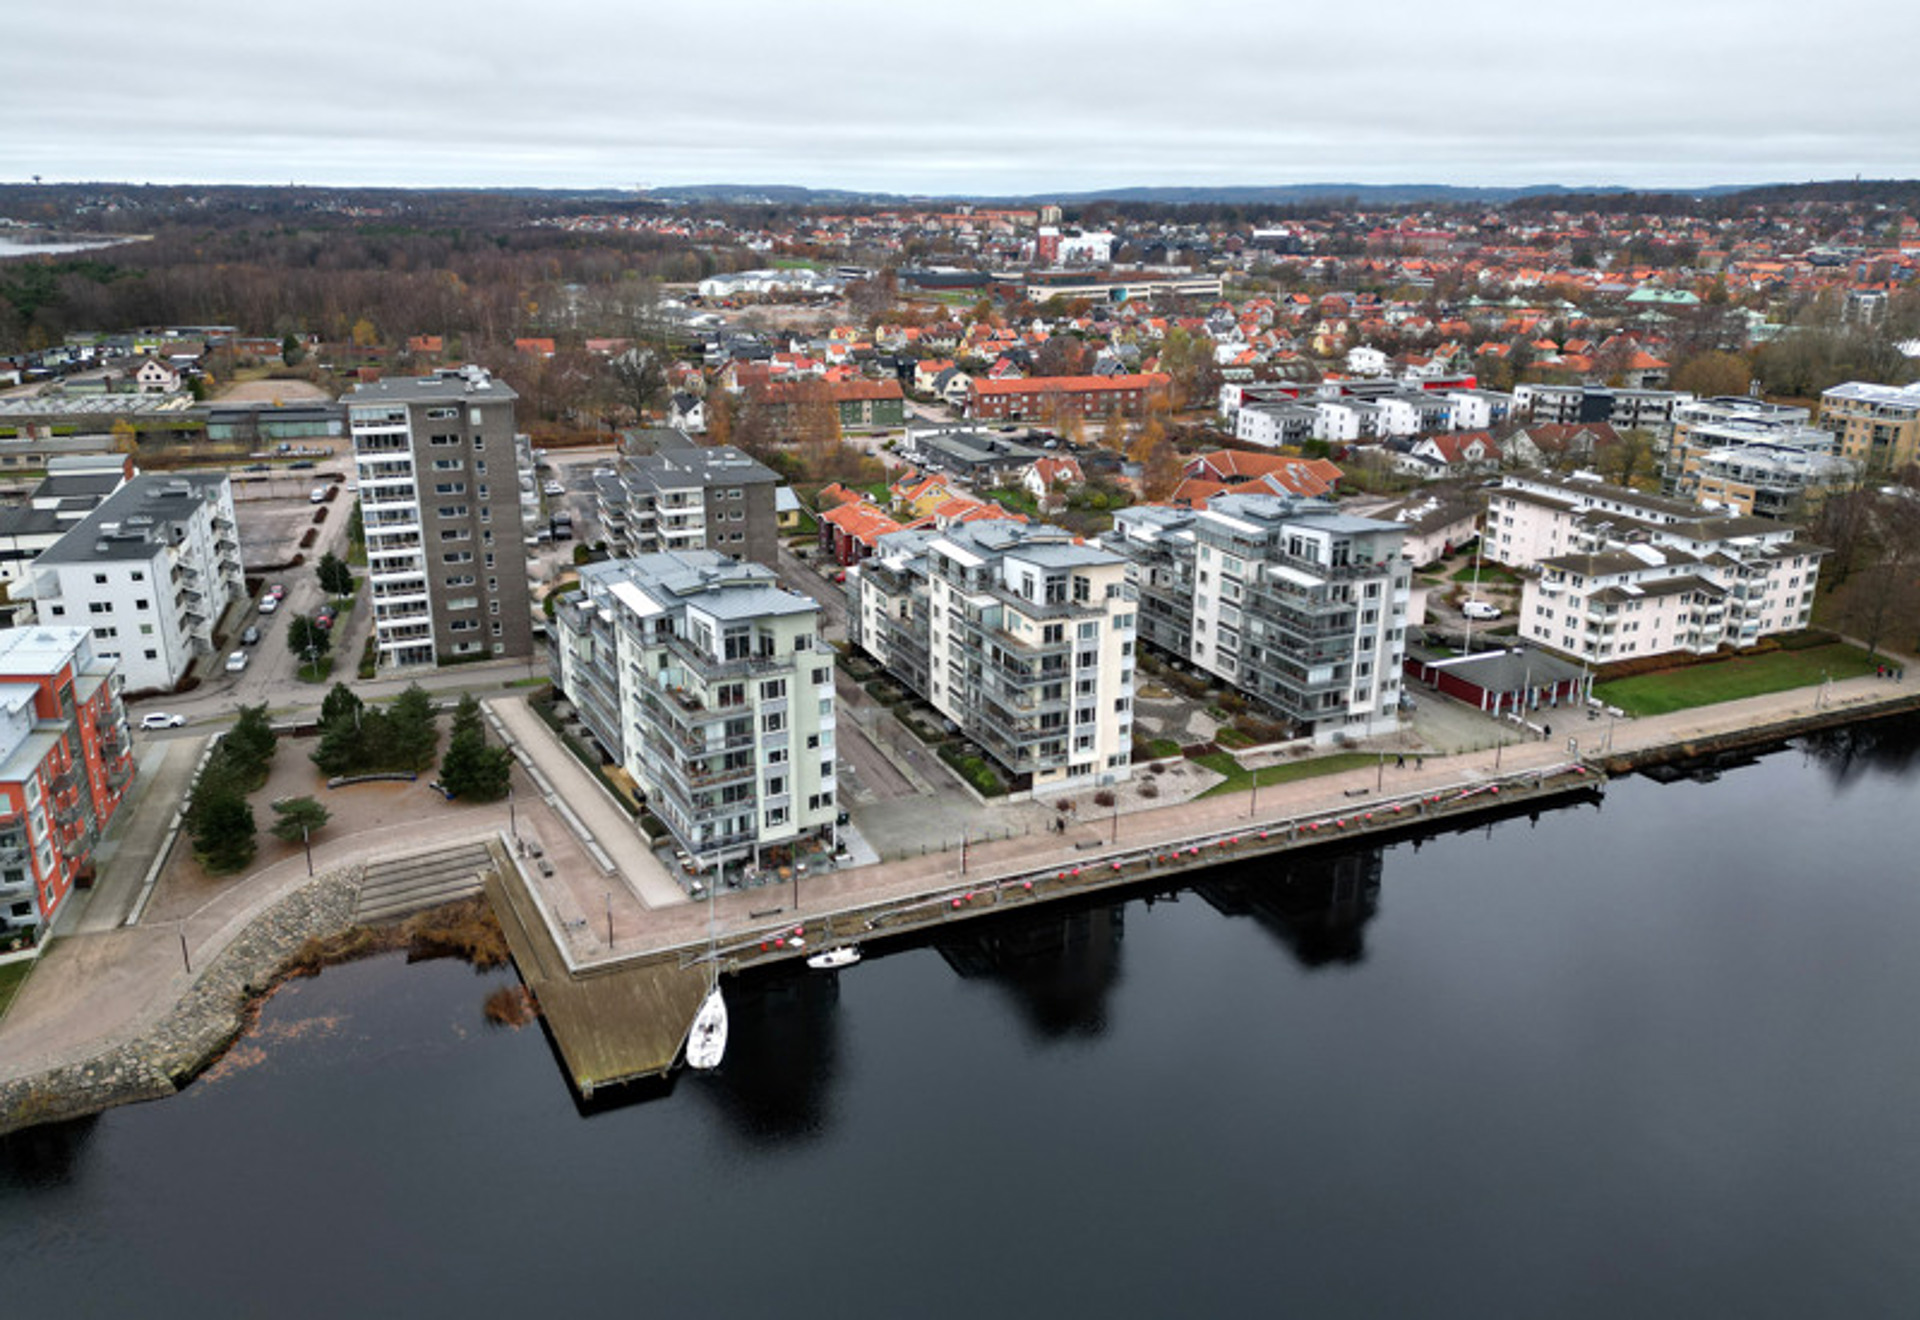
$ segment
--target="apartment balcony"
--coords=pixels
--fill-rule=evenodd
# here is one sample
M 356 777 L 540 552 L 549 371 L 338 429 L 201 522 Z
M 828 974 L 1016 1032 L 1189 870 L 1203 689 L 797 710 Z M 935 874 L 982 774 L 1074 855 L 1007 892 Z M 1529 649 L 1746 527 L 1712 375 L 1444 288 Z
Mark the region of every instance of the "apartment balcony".
M 432 639 L 431 627 L 414 625 L 402 628 L 386 629 L 376 629 L 377 649 L 383 652 L 397 651 L 430 644 Z
M 691 643 L 675 634 L 666 634 L 665 639 L 666 649 L 686 664 L 704 679 L 729 678 L 753 675 L 778 675 L 790 672 L 792 665 L 772 656 L 753 656 L 735 659 L 720 660 L 694 647 Z

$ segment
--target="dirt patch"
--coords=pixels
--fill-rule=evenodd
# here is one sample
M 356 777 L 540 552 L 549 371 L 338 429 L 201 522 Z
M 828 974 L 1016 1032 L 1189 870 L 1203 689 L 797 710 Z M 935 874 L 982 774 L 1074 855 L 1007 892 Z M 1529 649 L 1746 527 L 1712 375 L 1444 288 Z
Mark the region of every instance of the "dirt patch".
M 217 401 L 221 403 L 268 403 L 279 402 L 284 404 L 330 401 L 331 397 L 326 391 L 311 382 L 295 379 L 265 379 L 239 382 L 220 394 Z

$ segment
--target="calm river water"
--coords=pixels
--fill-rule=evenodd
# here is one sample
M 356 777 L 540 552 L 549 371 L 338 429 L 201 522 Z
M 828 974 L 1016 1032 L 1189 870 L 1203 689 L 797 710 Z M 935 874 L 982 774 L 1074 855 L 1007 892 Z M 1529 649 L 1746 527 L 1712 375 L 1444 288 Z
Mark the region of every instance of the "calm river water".
M 1883 725 L 1773 754 L 1707 782 L 1618 781 L 1604 801 L 1422 841 L 1229 872 L 1180 893 L 966 928 L 951 941 L 887 951 L 840 975 L 789 975 L 730 986 L 736 1029 L 724 1069 L 616 1109 L 579 1113 L 539 1031 L 486 1028 L 480 1003 L 504 977 L 390 958 L 331 971 L 280 994 L 230 1061 L 178 1098 L 0 1142 L 0 1278 L 9 1314 L 273 1315 L 884 1315 L 1777 1317 L 1913 1315 L 1920 1301 L 1920 803 L 1916 727 Z

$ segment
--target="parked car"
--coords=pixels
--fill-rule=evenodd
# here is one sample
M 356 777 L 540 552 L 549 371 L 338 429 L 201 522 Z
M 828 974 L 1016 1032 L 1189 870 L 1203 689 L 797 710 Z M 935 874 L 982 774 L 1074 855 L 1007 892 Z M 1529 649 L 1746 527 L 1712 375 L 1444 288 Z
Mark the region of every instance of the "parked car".
M 257 610 L 260 615 L 272 615 L 277 609 L 280 602 L 280 597 L 270 594 L 265 594 L 259 600 Z
M 284 584 L 276 582 L 269 585 L 266 590 L 274 599 L 278 600 L 284 597 L 286 590 Z
M 310 493 L 310 502 L 317 504 L 325 502 L 327 495 L 326 487 L 314 487 Z
M 302 470 L 315 468 L 316 464 L 313 460 L 300 460 L 288 464 L 290 470 Z
M 247 653 L 241 649 L 228 654 L 225 667 L 228 673 L 237 673 L 245 670 L 249 658 Z
M 1476 620 L 1492 620 L 1500 617 L 1501 611 L 1489 602 L 1478 600 L 1468 600 L 1461 605 L 1461 612 L 1465 618 Z
M 548 480 L 544 486 L 544 492 L 549 497 L 557 497 L 564 494 L 564 487 L 557 481 Z
M 239 640 L 243 646 L 250 646 L 257 645 L 262 636 L 260 628 L 255 625 L 249 625 L 243 629 Z
M 181 727 L 185 724 L 185 716 L 162 712 L 151 712 L 142 716 L 139 727 L 144 730 L 156 730 Z

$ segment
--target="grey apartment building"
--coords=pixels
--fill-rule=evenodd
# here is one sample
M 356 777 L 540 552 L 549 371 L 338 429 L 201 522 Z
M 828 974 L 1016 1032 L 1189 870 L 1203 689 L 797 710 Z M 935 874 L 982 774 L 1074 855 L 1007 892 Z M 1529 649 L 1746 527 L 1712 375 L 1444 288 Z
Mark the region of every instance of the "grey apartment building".
M 625 455 L 596 481 L 597 510 L 610 553 L 617 557 L 708 549 L 733 558 L 774 568 L 778 544 L 774 492 L 780 481 L 776 473 L 732 446 L 703 446 L 678 430 L 658 428 L 627 433 Z
M 1128 561 L 1127 578 L 1139 595 L 1139 639 L 1232 684 L 1318 741 L 1392 733 L 1396 725 L 1412 569 L 1402 554 L 1403 524 L 1348 516 L 1326 501 L 1255 495 L 1221 495 L 1199 511 L 1142 505 L 1119 512 L 1103 543 Z
M 531 653 L 531 623 L 514 444 L 514 391 L 479 368 L 467 367 L 423 377 L 386 380 L 359 386 L 345 398 L 362 509 L 379 665 L 383 670 L 420 667 L 483 657 L 522 657 Z

